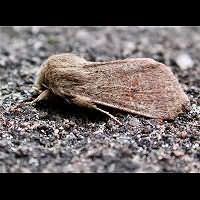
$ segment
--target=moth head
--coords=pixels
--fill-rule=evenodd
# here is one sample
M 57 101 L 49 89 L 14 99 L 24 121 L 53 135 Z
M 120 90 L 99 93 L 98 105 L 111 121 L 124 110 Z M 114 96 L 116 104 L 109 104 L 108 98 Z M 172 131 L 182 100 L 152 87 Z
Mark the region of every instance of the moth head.
M 37 74 L 36 79 L 33 86 L 32 85 L 32 90 L 35 92 L 40 93 L 45 90 L 44 83 L 44 79 L 46 70 L 48 69 L 48 63 L 47 61 L 43 63 L 40 68 Z
M 57 68 L 72 67 L 80 66 L 80 65 L 88 63 L 85 59 L 78 56 L 74 54 L 70 53 L 64 53 L 62 54 L 58 54 L 50 56 L 41 66 L 39 72 L 38 72 L 36 80 L 32 88 L 35 92 L 39 92 L 40 93 L 44 90 L 46 89 L 45 84 L 45 73 L 49 70 Z

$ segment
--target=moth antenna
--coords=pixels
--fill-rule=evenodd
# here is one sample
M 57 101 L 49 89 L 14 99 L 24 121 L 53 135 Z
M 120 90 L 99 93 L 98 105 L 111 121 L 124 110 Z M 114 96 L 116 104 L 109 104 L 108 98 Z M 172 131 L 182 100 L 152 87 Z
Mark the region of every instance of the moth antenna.
M 118 119 L 108 112 L 101 109 L 95 106 L 95 109 L 107 115 L 119 124 L 122 125 L 123 125 Z

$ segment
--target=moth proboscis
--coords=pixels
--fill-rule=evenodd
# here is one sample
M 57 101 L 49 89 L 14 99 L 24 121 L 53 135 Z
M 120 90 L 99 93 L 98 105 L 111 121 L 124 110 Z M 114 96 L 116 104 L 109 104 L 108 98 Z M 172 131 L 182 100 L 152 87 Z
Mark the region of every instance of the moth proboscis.
M 47 98 L 51 93 L 64 98 L 69 102 L 79 106 L 88 108 L 95 109 L 109 116 L 117 122 L 121 124 L 119 120 L 108 112 L 98 107 L 101 105 L 113 108 L 130 113 L 163 120 L 166 119 L 173 119 L 188 108 L 189 104 L 189 100 L 187 96 L 184 92 L 181 86 L 169 67 L 161 63 L 149 58 L 129 58 L 121 60 L 117 60 L 101 62 L 91 62 L 73 54 L 67 53 L 50 56 L 43 64 L 42 64 L 35 82 L 32 88 L 40 94 L 33 102 L 34 103 Z

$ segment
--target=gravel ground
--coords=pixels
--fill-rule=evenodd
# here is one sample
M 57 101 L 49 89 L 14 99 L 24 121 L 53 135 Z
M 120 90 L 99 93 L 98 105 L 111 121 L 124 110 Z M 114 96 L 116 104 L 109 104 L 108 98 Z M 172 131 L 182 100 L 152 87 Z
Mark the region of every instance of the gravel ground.
M 200 59 L 199 55 L 200 45 L 200 27 L 0 27 L 0 138 L 0 172 L 200 172 L 200 122 L 200 101 L 199 97 L 200 91 Z M 153 58 L 170 66 L 182 85 L 191 102 L 191 109 L 178 117 L 173 121 L 166 121 L 162 123 L 155 120 L 135 115 L 117 113 L 113 110 L 111 112 L 124 122 L 124 126 L 117 125 L 110 119 L 100 113 L 69 106 L 56 97 L 46 102 L 41 102 L 37 106 L 25 105 L 24 102 L 34 99 L 31 87 L 36 77 L 36 73 L 41 63 L 51 54 L 72 52 L 92 61 L 99 61 L 131 57 L 148 57 Z

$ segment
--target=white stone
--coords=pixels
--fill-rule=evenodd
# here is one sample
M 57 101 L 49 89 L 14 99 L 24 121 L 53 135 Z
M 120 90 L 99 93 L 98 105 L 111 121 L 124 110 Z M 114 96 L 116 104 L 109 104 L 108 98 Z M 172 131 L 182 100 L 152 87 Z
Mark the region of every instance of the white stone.
M 178 55 L 176 59 L 176 62 L 179 67 L 183 70 L 188 69 L 193 67 L 194 63 L 192 59 L 189 54 L 184 53 L 179 55 Z

